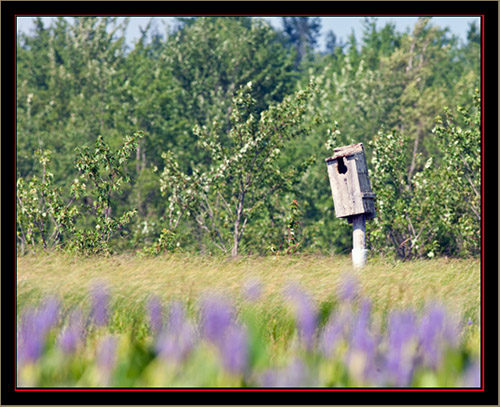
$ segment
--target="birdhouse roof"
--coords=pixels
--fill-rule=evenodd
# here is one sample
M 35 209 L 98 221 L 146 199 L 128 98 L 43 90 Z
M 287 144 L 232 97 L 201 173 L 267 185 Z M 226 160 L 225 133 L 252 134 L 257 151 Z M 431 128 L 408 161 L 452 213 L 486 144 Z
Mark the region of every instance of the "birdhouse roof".
M 363 144 L 361 143 L 357 143 L 359 144 L 354 144 L 346 146 L 340 147 L 334 149 L 334 154 L 332 157 L 326 158 L 326 162 L 334 160 L 338 158 L 339 157 L 344 157 L 353 155 L 357 153 L 362 153 L 363 151 Z

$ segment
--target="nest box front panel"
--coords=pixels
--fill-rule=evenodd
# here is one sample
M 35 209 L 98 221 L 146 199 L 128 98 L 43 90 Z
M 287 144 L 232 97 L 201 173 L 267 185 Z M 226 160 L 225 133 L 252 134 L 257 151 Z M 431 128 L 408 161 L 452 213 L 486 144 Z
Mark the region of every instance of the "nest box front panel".
M 365 208 L 363 202 L 357 168 L 357 161 L 354 156 L 348 156 L 346 157 L 341 157 L 328 161 L 328 171 L 334 204 L 336 217 L 345 217 L 365 213 Z

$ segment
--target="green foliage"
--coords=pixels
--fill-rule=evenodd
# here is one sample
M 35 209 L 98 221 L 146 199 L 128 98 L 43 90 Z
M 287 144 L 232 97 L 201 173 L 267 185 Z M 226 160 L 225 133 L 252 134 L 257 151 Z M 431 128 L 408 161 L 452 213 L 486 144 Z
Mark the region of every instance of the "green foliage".
M 241 87 L 250 82 L 252 83 L 251 93 L 256 102 L 255 109 L 259 113 L 267 108 L 270 103 L 282 101 L 283 97 L 291 92 L 293 84 L 293 62 L 275 31 L 263 20 L 246 18 L 198 18 L 167 39 L 162 56 L 162 68 L 171 72 L 175 103 L 168 115 L 175 115 L 173 119 L 183 126 L 185 135 L 179 140 L 181 148 L 176 149 L 182 160 L 183 168 L 191 160 L 204 155 L 203 151 L 193 147 L 199 136 L 191 130 L 196 126 L 205 126 L 209 129 L 216 123 L 220 131 L 228 132 L 231 127 L 231 101 Z M 172 150 L 173 145 L 168 145 L 162 151 Z
M 82 140 L 87 141 L 92 134 L 105 134 L 119 121 L 118 117 L 123 115 L 120 105 L 123 82 L 119 74 L 119 68 L 124 56 L 124 36 L 117 38 L 120 30 L 125 30 L 126 23 L 118 24 L 115 18 L 76 18 L 72 25 L 67 18 L 60 17 L 49 28 L 45 28 L 39 19 L 33 37 L 23 36 L 18 40 L 17 55 L 17 143 L 19 172 L 23 176 L 29 176 L 34 165 L 33 152 L 35 146 L 57 152 L 58 156 L 55 162 L 54 179 L 55 184 L 68 183 L 77 174 L 72 161 L 74 148 L 80 145 Z M 121 131 L 113 131 L 114 135 L 120 137 Z
M 167 252 L 173 252 L 178 246 L 175 233 L 167 229 L 163 228 L 161 232 L 160 236 L 150 247 L 145 247 L 139 252 L 138 256 L 153 256 L 163 254 Z
M 279 247 L 275 247 L 272 243 L 270 247 L 270 252 L 279 256 L 281 253 L 288 254 L 293 254 L 299 252 L 301 244 L 303 243 L 302 238 L 300 235 L 300 219 L 303 214 L 297 201 L 295 199 L 289 204 L 288 213 L 286 219 L 286 229 L 284 233 L 283 240 Z
M 74 196 L 66 203 L 61 188 L 54 185 L 53 180 L 54 175 L 47 169 L 51 159 L 51 151 L 35 150 L 35 156 L 41 166 L 42 172 L 41 178 L 34 176 L 28 181 L 18 176 L 16 188 L 17 238 L 22 254 L 26 251 L 28 246 L 33 250 L 40 246 L 44 249 L 54 249 L 66 235 L 71 235 L 74 231 L 75 220 L 80 214 L 78 208 L 73 205 Z M 82 188 L 76 179 L 72 186 L 72 191 L 76 194 Z
M 454 231 L 453 236 L 457 245 L 457 251 L 463 255 L 480 255 L 481 245 L 480 232 L 481 228 L 481 202 L 482 176 L 481 157 L 481 101 L 479 92 L 476 88 L 473 108 L 457 107 L 457 114 L 452 113 L 449 109 L 445 109 L 445 119 L 438 118 L 437 125 L 432 132 L 437 135 L 438 142 L 443 154 L 441 167 L 437 171 L 437 176 L 441 181 L 439 185 L 440 201 L 444 209 L 443 219 L 444 227 Z M 463 122 L 466 126 L 460 126 L 458 122 Z
M 85 187 L 87 194 L 83 209 L 91 214 L 93 221 L 90 227 L 78 229 L 70 246 L 84 252 L 95 253 L 109 253 L 109 241 L 113 234 L 123 229 L 137 212 L 135 209 L 124 212 L 121 216 L 112 216 L 112 193 L 122 193 L 121 187 L 125 183 L 130 182 L 130 178 L 124 171 L 124 167 L 133 150 L 137 147 L 138 142 L 143 136 L 143 132 L 138 132 L 131 136 L 127 136 L 123 145 L 118 151 L 114 152 L 104 141 L 102 136 L 98 137 L 94 148 L 87 147 L 77 148 L 76 168 L 80 171 L 80 183 Z
M 480 172 L 476 156 L 466 152 L 480 149 L 473 89 L 480 87 L 480 30 L 471 24 L 464 43 L 426 18 L 420 18 L 411 32 L 398 33 L 393 23 L 377 27 L 377 19 L 366 19 L 361 39 L 352 34 L 343 44 L 331 32 L 328 53 L 322 54 L 315 49 L 320 20 L 304 17 L 285 18 L 285 29 L 276 31 L 262 19 L 245 17 L 225 18 L 216 17 L 180 18 L 176 29 L 159 33 L 153 18 L 134 45 L 124 43 L 128 20 L 119 23 L 116 18 L 78 17 L 74 19 L 59 17 L 49 27 L 37 18 L 33 32 L 18 36 L 16 92 L 18 243 L 22 253 L 37 247 L 48 249 L 65 245 L 78 234 L 81 250 L 149 251 L 181 249 L 211 252 L 218 246 L 228 253 L 237 247 L 248 253 L 264 253 L 270 246 L 279 247 L 287 230 L 290 202 L 297 200 L 301 206 L 301 250 L 344 253 L 351 249 L 351 228 L 343 219 L 336 219 L 324 160 L 332 147 L 360 142 L 387 147 L 393 163 L 372 148 L 366 148 L 368 167 L 380 167 L 373 192 L 398 210 L 389 217 L 403 222 L 396 227 L 381 218 L 381 230 L 372 230 L 376 250 L 398 253 L 402 257 L 435 254 L 477 255 L 480 224 Z M 127 148 L 127 158 L 121 162 L 115 152 L 122 148 L 124 134 L 135 134 L 141 128 L 145 134 Z M 304 99 L 293 100 L 301 89 L 307 93 L 311 79 L 318 88 Z M 35 151 L 51 152 L 50 171 L 40 160 Z M 443 106 L 459 106 L 458 113 L 446 112 L 436 127 L 435 117 L 443 114 Z M 73 162 L 75 147 L 88 158 L 77 165 Z M 405 139 L 400 146 L 382 140 L 390 135 Z M 263 176 L 251 178 L 252 157 L 260 157 L 253 163 Z M 105 168 L 104 156 L 117 159 L 110 165 L 120 173 Z M 171 185 L 164 181 L 167 173 L 178 180 Z M 163 234 L 164 229 L 176 234 L 172 241 Z M 447 210 L 435 208 L 438 197 Z M 434 179 L 440 176 L 444 184 L 439 189 Z M 445 211 L 446 216 L 425 217 Z M 270 162 L 258 161 L 269 154 Z M 387 178 L 396 177 L 392 187 Z M 247 186 L 245 175 L 253 181 Z
M 296 65 L 298 66 L 308 53 L 311 54 L 312 49 L 314 49 L 321 31 L 321 21 L 319 17 L 306 17 L 302 16 L 300 17 L 282 17 L 283 31 L 286 41 L 296 50 Z
M 368 223 L 369 239 L 374 249 L 387 254 L 395 254 L 404 259 L 427 256 L 432 257 L 439 253 L 449 255 L 476 255 L 480 253 L 481 193 L 481 139 L 480 102 L 479 93 L 476 92 L 473 111 L 459 107 L 458 112 L 466 127 L 459 126 L 450 110 L 445 108 L 446 116 L 445 121 L 438 117 L 433 133 L 437 135 L 438 145 L 442 154 L 442 161 L 439 166 L 432 157 L 424 161 L 421 154 L 413 158 L 411 163 L 401 151 L 407 151 L 408 138 L 396 132 L 388 134 L 379 133 L 370 145 L 373 151 L 370 175 L 373 189 L 377 192 L 377 218 Z M 407 170 L 414 165 L 418 170 L 407 177 Z
M 291 191 L 294 183 L 307 169 L 311 162 L 310 160 L 286 169 L 280 167 L 278 159 L 281 151 L 289 140 L 300 137 L 307 131 L 301 124 L 308 99 L 314 91 L 313 87 L 286 98 L 282 103 L 272 106 L 259 117 L 256 111 L 256 101 L 251 95 L 252 83 L 248 83 L 245 87 L 240 88 L 233 100 L 231 118 L 232 126 L 227 136 L 227 143 L 223 143 L 224 135 L 215 123 L 211 130 L 205 126 L 196 128 L 200 145 L 207 153 L 210 166 L 208 172 L 194 166 L 191 176 L 180 170 L 180 166 L 171 153 L 164 154 L 165 168 L 160 178 L 162 192 L 169 197 L 169 223 L 174 231 L 184 214 L 190 217 L 216 247 L 226 253 L 231 249 L 232 256 L 238 255 L 238 248 L 249 219 L 263 206 L 267 204 L 274 194 L 284 191 Z
M 118 217 L 112 217 L 112 193 L 121 191 L 120 187 L 131 179 L 122 171 L 132 150 L 136 148 L 137 142 L 144 134 L 137 132 L 131 137 L 127 136 L 124 145 L 117 152 L 113 152 L 100 135 L 97 139 L 95 148 L 84 147 L 77 150 L 76 168 L 80 171 L 80 176 L 73 180 L 69 202 L 65 203 L 62 188 L 55 186 L 52 180 L 54 175 L 47 169 L 51 159 L 51 151 L 36 150 L 36 155 L 42 168 L 42 179 L 34 176 L 28 181 L 19 176 L 17 182 L 17 232 L 18 240 L 22 253 L 29 246 L 33 249 L 40 246 L 44 249 L 53 249 L 62 244 L 69 250 L 77 250 L 87 253 L 109 253 L 108 243 L 113 234 L 124 228 L 135 214 L 136 210 L 127 211 Z M 82 228 L 82 224 L 89 223 L 84 217 L 88 212 L 92 217 L 90 227 Z M 83 201 L 82 206 L 76 206 L 79 200 Z

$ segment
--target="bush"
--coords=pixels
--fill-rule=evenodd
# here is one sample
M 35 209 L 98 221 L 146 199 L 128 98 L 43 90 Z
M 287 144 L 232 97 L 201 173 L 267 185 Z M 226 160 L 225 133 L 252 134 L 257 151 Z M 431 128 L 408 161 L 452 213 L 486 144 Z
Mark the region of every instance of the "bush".
M 68 250 L 75 250 L 86 253 L 109 253 L 109 239 L 117 232 L 123 229 L 137 212 L 134 208 L 117 217 L 112 216 L 112 193 L 116 192 L 120 193 L 122 185 L 131 181 L 123 170 L 128 158 L 137 145 L 137 141 L 143 136 L 142 132 L 137 132 L 132 137 L 127 136 L 124 145 L 114 153 L 99 135 L 94 148 L 85 147 L 77 150 L 77 158 L 75 164 L 80 173 L 79 177 L 75 178 L 71 186 L 70 198 L 65 202 L 62 189 L 52 183 L 53 174 L 47 169 L 51 156 L 51 151 L 37 150 L 36 155 L 42 168 L 42 177 L 33 176 L 29 182 L 19 176 L 17 182 L 17 232 L 18 244 L 23 254 L 29 246 L 33 251 L 39 247 L 46 249 L 53 249 L 57 247 L 63 247 Z M 84 218 L 85 213 L 91 216 Z M 82 204 L 77 206 L 80 199 Z
M 408 138 L 398 132 L 386 133 L 379 132 L 370 144 L 373 154 L 370 175 L 373 189 L 376 193 L 377 217 L 367 227 L 371 247 L 378 252 L 397 256 L 404 259 L 419 257 L 432 257 L 437 254 L 468 256 L 479 255 L 481 248 L 480 232 L 481 220 L 481 164 L 480 99 L 476 91 L 474 109 L 468 110 L 457 107 L 460 116 L 457 120 L 449 109 L 445 109 L 445 119 L 437 118 L 437 123 L 433 130 L 436 135 L 441 153 L 441 157 L 430 157 L 425 161 L 420 153 L 413 158 L 414 173 L 408 170 L 411 166 L 409 157 L 405 155 L 408 145 Z M 464 128 L 458 124 L 458 120 L 464 123 Z

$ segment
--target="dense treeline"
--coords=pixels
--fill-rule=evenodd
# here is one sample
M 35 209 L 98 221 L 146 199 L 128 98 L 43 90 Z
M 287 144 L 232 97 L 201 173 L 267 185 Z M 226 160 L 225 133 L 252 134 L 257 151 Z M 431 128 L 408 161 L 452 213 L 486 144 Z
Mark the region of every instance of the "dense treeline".
M 19 254 L 40 247 L 94 252 L 133 251 L 146 255 L 175 250 L 198 251 L 205 253 L 290 253 L 298 251 L 349 252 L 351 245 L 351 226 L 344 220 L 336 220 L 324 160 L 335 146 L 364 142 L 376 202 L 377 218 L 367 224 L 370 250 L 406 258 L 440 255 L 477 255 L 480 250 L 481 148 L 480 125 L 480 34 L 476 25 L 470 25 L 465 43 L 422 17 L 410 33 L 399 33 L 391 23 L 379 28 L 375 19 L 366 19 L 361 40 L 352 35 L 343 44 L 330 32 L 325 53 L 316 49 L 321 20 L 308 17 L 287 17 L 280 32 L 259 18 L 184 18 L 162 33 L 152 21 L 132 47 L 125 42 L 127 20 L 88 17 L 71 19 L 59 18 L 47 28 L 39 18 L 33 31 L 17 38 L 17 226 Z

